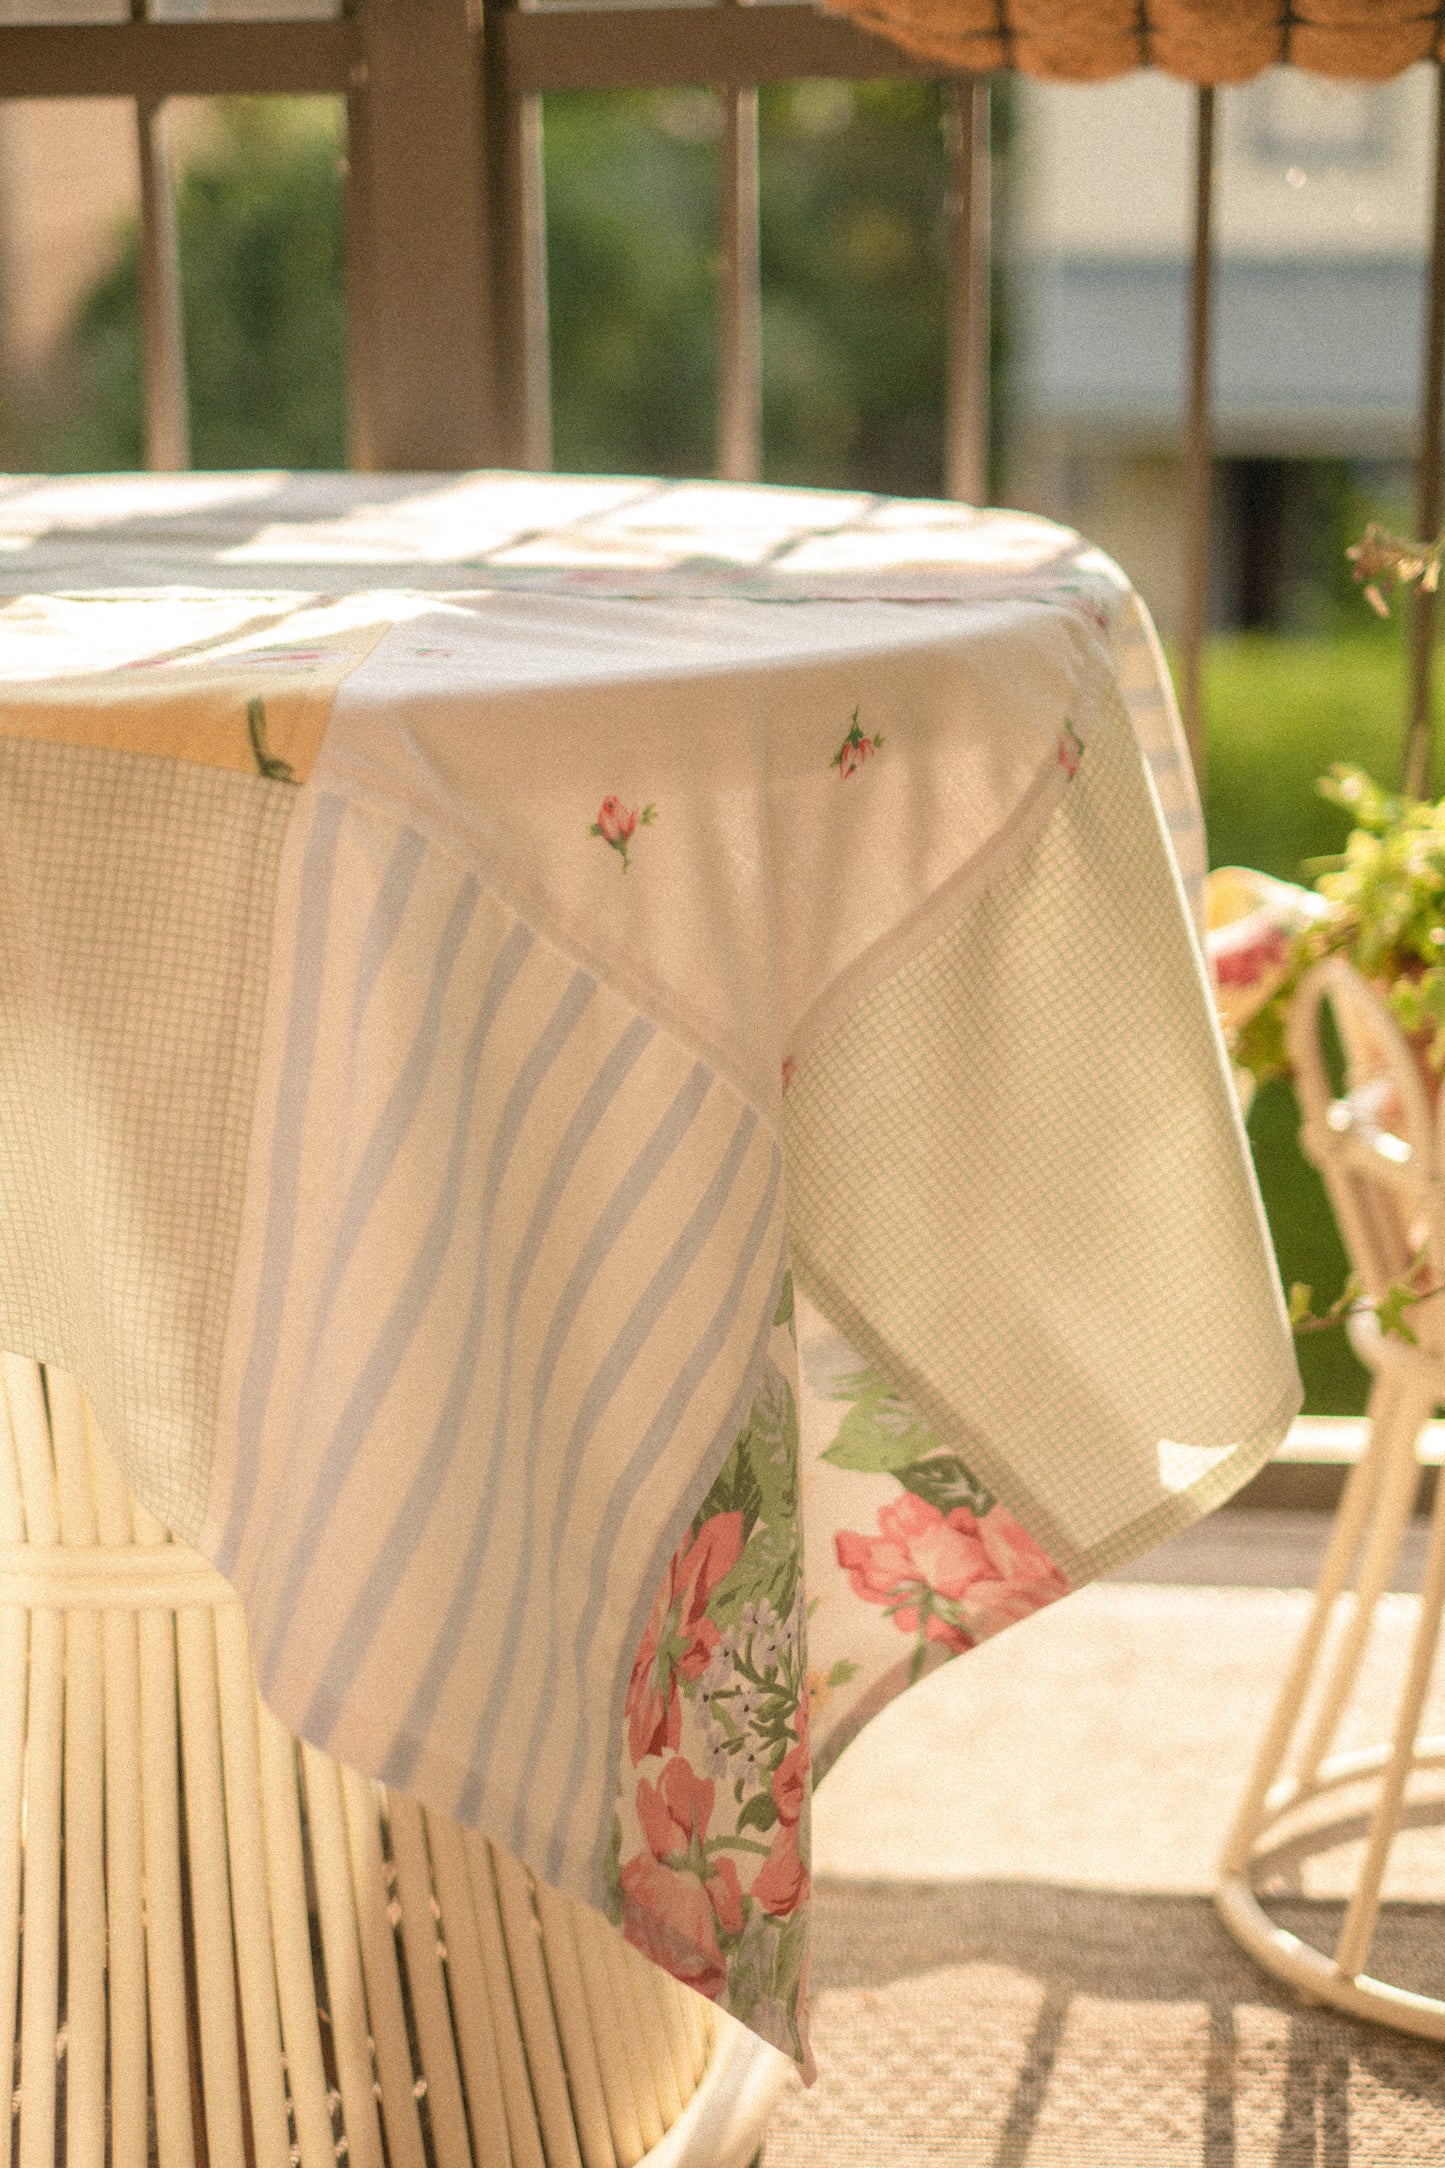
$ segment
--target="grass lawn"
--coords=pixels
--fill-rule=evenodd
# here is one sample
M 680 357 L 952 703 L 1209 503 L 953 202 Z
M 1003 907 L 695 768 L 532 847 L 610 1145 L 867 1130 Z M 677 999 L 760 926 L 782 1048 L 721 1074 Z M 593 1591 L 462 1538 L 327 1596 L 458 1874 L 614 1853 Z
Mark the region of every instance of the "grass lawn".
M 1398 780 L 1404 706 L 1402 625 L 1397 622 L 1335 636 L 1288 638 L 1265 635 L 1225 636 L 1211 642 L 1206 664 L 1206 807 L 1211 864 L 1249 864 L 1287 879 L 1301 879 L 1301 860 L 1339 850 L 1349 825 L 1344 814 L 1318 797 L 1312 785 L 1336 760 L 1357 763 L 1387 785 Z M 1276 1083 L 1258 1092 L 1250 1120 L 1251 1140 L 1284 1283 L 1301 1279 L 1331 1298 L 1342 1283 L 1346 1264 L 1319 1178 L 1296 1149 L 1296 1106 L 1290 1086 Z M 1310 1336 L 1298 1343 L 1308 1410 L 1349 1415 L 1363 1408 L 1367 1377 L 1339 1332 Z

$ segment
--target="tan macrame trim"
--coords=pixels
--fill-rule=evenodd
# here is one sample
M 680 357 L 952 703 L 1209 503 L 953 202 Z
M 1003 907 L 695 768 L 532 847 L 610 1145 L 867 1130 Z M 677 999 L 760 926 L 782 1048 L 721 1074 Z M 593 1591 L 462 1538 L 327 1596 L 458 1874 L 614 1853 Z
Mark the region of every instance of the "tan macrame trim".
M 826 4 L 951 73 L 983 73 L 1008 68 L 1042 79 L 1081 82 L 1102 80 L 1148 65 L 1201 85 L 1245 82 L 1270 65 L 1286 63 L 1335 79 L 1383 80 L 1422 60 L 1445 56 L 1445 9 L 1413 0 L 826 0 Z

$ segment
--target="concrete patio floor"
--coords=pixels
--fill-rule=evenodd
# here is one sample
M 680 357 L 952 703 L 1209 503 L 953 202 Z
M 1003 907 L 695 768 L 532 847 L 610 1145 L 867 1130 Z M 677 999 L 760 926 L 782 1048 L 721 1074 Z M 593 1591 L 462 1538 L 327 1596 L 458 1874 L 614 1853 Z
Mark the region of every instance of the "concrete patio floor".
M 1382 2168 L 1445 2161 L 1445 2049 L 1302 2007 L 1235 1948 L 1207 1901 L 1221 1844 L 1304 1613 L 1328 1524 L 1321 1514 L 1228 1511 L 1115 1580 L 1080 1593 L 933 1676 L 876 1720 L 819 1788 L 814 1835 L 819 1901 L 814 1987 L 819 2084 L 784 2098 L 764 2155 L 772 2168 L 906 2168 L 940 2161 L 991 2168 Z M 1395 1848 L 1376 1965 L 1435 1993 L 1445 1992 L 1445 1832 L 1433 1815 Z M 1279 1855 L 1271 1880 L 1287 1923 L 1319 1939 L 1359 1855 L 1357 1822 L 1330 1849 Z M 1344 1743 L 1380 1738 L 1401 1673 L 1415 1600 L 1403 1591 L 1386 1599 Z M 1398 1579 L 1417 1579 L 1424 1532 L 1415 1528 Z M 1445 1729 L 1445 1692 L 1436 1678 L 1433 1727 Z

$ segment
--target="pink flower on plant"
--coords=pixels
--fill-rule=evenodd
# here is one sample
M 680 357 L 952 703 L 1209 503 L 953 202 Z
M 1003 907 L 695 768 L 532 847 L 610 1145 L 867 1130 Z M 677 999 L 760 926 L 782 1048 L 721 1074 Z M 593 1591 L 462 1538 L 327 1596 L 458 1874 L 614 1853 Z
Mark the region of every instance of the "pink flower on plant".
M 646 1955 L 704 1994 L 715 1998 L 725 1984 L 726 1970 L 718 1942 L 718 1930 L 736 1936 L 743 1928 L 742 1894 L 734 1861 L 724 1854 L 709 1856 L 705 1843 L 715 1797 L 714 1783 L 697 1777 L 685 1761 L 677 1756 L 667 1764 L 656 1787 L 644 1778 L 637 1784 L 636 1811 L 648 1849 L 627 1862 L 621 1870 L 624 1936 Z
M 649 826 L 656 820 L 657 809 L 654 804 L 646 804 L 640 809 L 627 807 L 615 793 L 603 798 L 596 821 L 590 827 L 589 834 L 599 837 L 618 853 L 626 870 L 629 862 L 628 846 L 638 826 Z
M 1285 965 L 1289 946 L 1289 934 L 1281 924 L 1270 923 L 1255 928 L 1243 939 L 1231 943 L 1226 937 L 1235 929 L 1228 927 L 1211 931 L 1207 947 L 1220 987 L 1248 988 Z
M 732 1512 L 713 1516 L 675 1552 L 655 1599 L 635 1661 L 625 1702 L 632 1762 L 679 1747 L 681 1716 L 677 1678 L 694 1679 L 705 1669 L 721 1636 L 705 1613 L 715 1588 L 738 1561 L 742 1548 L 742 1513 Z
M 910 1492 L 879 1510 L 879 1538 L 842 1530 L 835 1537 L 836 1554 L 859 1597 L 884 1607 L 900 1630 L 958 1653 L 1066 1593 L 1068 1584 L 1050 1559 L 1007 1511 L 996 1504 L 981 1519 L 965 1506 L 943 1514 L 936 1506 Z

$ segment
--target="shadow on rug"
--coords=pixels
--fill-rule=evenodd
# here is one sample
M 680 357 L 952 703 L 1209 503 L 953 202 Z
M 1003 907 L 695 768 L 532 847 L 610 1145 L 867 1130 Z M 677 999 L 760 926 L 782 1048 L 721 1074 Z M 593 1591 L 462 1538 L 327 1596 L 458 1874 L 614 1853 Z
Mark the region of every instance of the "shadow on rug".
M 791 2088 L 777 2111 L 763 2158 L 771 2168 L 1230 2168 L 1416 2168 L 1445 2159 L 1445 2048 L 1302 2005 L 1237 1949 L 1205 1898 L 1146 1896 L 1015 1883 L 874 1884 L 818 1882 L 812 1981 L 819 2080 L 811 2093 Z M 1382 1972 L 1438 1994 L 1445 1983 L 1445 1914 L 1432 1905 L 1388 1906 L 1372 1961 Z M 1270 1907 L 1280 1922 L 1312 1940 L 1327 1937 L 1340 1907 L 1292 1899 Z

